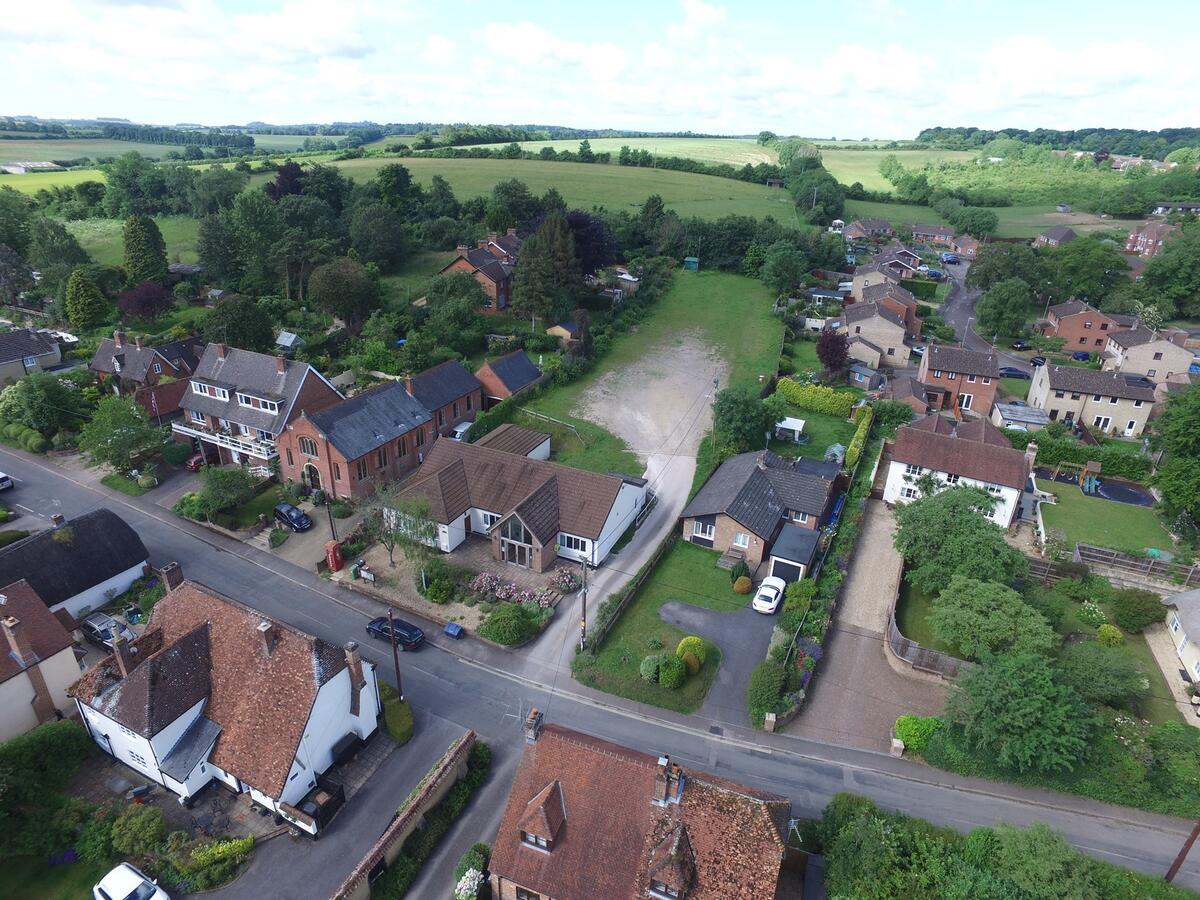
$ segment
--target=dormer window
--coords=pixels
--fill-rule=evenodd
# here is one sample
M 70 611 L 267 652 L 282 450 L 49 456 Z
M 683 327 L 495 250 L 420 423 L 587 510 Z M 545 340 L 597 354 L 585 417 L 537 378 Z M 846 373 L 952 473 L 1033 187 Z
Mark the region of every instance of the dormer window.
M 523 842 L 529 845 L 537 847 L 541 849 L 549 850 L 552 846 L 552 842 L 543 837 L 527 832 L 522 831 L 521 834 Z
M 661 898 L 668 898 L 668 900 L 673 900 L 683 897 L 683 894 L 677 889 L 659 881 L 651 880 L 650 891 L 651 896 Z
M 240 406 L 253 409 L 260 409 L 266 412 L 277 413 L 279 408 L 278 403 L 269 400 L 261 399 L 245 393 L 237 392 L 237 399 Z
M 229 394 L 227 389 L 211 385 L 207 385 L 201 382 L 193 381 L 191 383 L 193 393 L 204 396 L 212 397 L 224 401 L 229 400 Z

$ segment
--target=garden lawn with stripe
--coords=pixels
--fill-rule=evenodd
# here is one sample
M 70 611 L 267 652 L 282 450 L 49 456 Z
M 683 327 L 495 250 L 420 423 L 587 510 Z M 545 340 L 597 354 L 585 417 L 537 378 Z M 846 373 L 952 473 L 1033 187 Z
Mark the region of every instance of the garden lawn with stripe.
M 1148 548 L 1171 548 L 1174 544 L 1153 509 L 1084 495 L 1077 485 L 1054 482 L 1037 479 L 1037 487 L 1057 495 L 1057 504 L 1041 504 L 1042 518 L 1047 529 L 1059 529 L 1064 532 L 1069 546 L 1082 543 L 1141 555 Z

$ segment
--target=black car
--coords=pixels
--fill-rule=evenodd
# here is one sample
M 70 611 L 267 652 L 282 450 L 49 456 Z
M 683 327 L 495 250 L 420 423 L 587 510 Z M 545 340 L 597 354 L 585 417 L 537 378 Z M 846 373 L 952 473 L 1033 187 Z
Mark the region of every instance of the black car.
M 284 502 L 277 505 L 274 509 L 274 518 L 282 527 L 290 529 L 294 532 L 302 532 L 308 530 L 313 526 L 313 522 L 309 515 L 292 504 Z
M 379 617 L 372 620 L 366 627 L 368 635 L 390 643 L 392 638 L 392 624 L 394 624 L 396 644 L 403 650 L 416 650 L 424 643 L 424 634 L 421 628 L 413 624 L 400 619 L 395 619 L 390 624 L 387 617 Z
M 1011 345 L 1011 349 L 1018 351 L 1025 351 L 1030 349 L 1029 343 L 1023 340 L 1016 340 Z
M 79 625 L 85 639 L 99 647 L 111 651 L 113 637 L 112 633 L 114 626 L 128 643 L 133 641 L 135 636 L 126 624 L 102 612 L 94 612 L 87 616 Z
M 1045 357 L 1041 356 L 1035 356 L 1030 359 L 1030 364 L 1034 367 L 1040 367 L 1045 365 L 1047 361 Z
M 1010 366 L 999 367 L 1000 378 L 1010 378 L 1026 380 L 1031 380 L 1032 376 L 1027 372 L 1019 368 Z

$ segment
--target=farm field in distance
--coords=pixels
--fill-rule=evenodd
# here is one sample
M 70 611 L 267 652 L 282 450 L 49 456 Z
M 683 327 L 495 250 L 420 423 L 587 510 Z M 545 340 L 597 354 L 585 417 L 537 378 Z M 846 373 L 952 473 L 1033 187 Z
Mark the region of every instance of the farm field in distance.
M 717 164 L 726 163 L 737 166 L 777 162 L 778 156 L 773 148 L 761 146 L 754 139 L 732 138 L 621 138 L 614 137 L 588 139 L 593 152 L 611 152 L 614 162 L 622 146 L 628 146 L 635 151 L 643 149 L 660 155 L 694 159 L 702 162 Z M 558 151 L 577 151 L 580 143 L 578 139 L 524 142 L 520 144 L 522 150 L 535 153 L 548 146 Z M 481 145 L 494 148 L 507 145 L 502 143 Z
M 999 220 L 999 225 L 995 236 L 999 238 L 1032 238 L 1048 227 L 1061 224 L 1068 225 L 1078 231 L 1128 230 L 1136 222 L 1129 220 L 1117 220 L 1083 212 L 1057 213 L 1052 205 L 992 207 Z M 848 222 L 860 217 L 882 217 L 894 225 L 929 224 L 947 224 L 945 220 L 929 207 L 911 204 L 895 204 L 858 200 L 846 200 L 844 218 Z
M 889 155 L 895 155 L 907 169 L 918 169 L 928 163 L 948 160 L 957 162 L 972 159 L 976 154 L 970 151 L 940 150 L 896 150 L 874 149 L 867 150 L 833 149 L 821 147 L 821 157 L 823 165 L 838 181 L 847 186 L 859 181 L 867 190 L 891 192 L 892 186 L 879 171 L 880 162 Z
M 95 159 L 101 157 L 114 157 L 130 151 L 136 151 L 149 158 L 160 159 L 170 150 L 183 151 L 183 145 L 147 143 L 97 138 L 68 139 L 43 140 L 0 140 L 0 162 L 67 160 L 88 157 Z

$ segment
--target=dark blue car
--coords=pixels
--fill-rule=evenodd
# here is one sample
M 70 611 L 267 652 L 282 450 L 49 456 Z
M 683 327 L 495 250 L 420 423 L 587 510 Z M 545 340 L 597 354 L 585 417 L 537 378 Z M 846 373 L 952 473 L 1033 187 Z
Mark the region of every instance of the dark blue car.
M 1072 359 L 1076 361 L 1082 361 L 1086 362 L 1090 360 L 1090 353 L 1087 351 L 1076 351 L 1072 353 Z
M 395 619 L 390 624 L 387 617 L 376 617 L 365 627 L 369 636 L 391 643 L 392 637 L 392 623 L 395 629 L 395 639 L 397 646 L 406 651 L 418 649 L 424 642 L 424 635 L 422 629 L 415 625 L 400 619 Z

